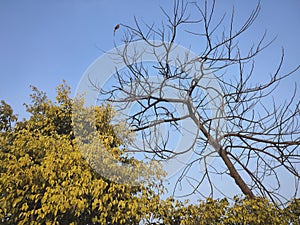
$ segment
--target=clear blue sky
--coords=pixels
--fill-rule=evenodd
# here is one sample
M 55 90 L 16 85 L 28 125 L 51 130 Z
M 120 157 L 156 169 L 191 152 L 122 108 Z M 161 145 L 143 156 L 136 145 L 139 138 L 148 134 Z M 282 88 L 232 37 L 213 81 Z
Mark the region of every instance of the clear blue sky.
M 89 65 L 103 53 L 98 49 L 109 50 L 113 47 L 113 28 L 119 22 L 133 25 L 133 16 L 148 22 L 161 20 L 160 4 L 170 8 L 173 1 L 161 1 L 157 0 L 145 1 L 130 0 L 126 1 L 116 0 L 28 0 L 21 1 L 17 0 L 0 0 L 0 75 L 1 79 L 0 98 L 12 105 L 16 112 L 24 116 L 24 108 L 22 104 L 28 101 L 28 97 L 31 92 L 29 85 L 33 85 L 47 92 L 52 99 L 55 95 L 55 87 L 65 78 L 74 91 L 82 75 Z M 264 29 L 268 29 L 270 36 L 279 34 L 277 40 L 269 50 L 270 59 L 280 53 L 280 47 L 285 46 L 287 66 L 296 66 L 299 62 L 300 46 L 299 42 L 300 32 L 299 26 L 300 20 L 300 0 L 263 0 L 261 13 L 258 19 L 249 35 L 249 40 L 256 38 Z M 237 13 L 246 15 L 253 6 L 255 1 L 239 1 L 228 0 L 219 2 L 221 9 L 235 4 Z M 268 65 L 270 61 L 267 56 L 263 58 L 267 61 L 260 63 Z
M 33 85 L 46 92 L 50 98 L 55 99 L 55 88 L 64 79 L 71 85 L 73 93 L 84 72 L 92 62 L 102 54 L 101 49 L 107 51 L 113 48 L 113 28 L 118 23 L 133 24 L 133 16 L 150 23 L 154 20 L 158 23 L 162 17 L 159 5 L 171 8 L 173 1 L 151 0 L 145 1 L 129 0 L 23 0 L 0 0 L 0 75 L 1 79 L 0 94 L 0 100 L 4 100 L 11 105 L 18 114 L 22 117 L 26 115 L 23 103 L 28 102 L 31 91 L 28 85 Z M 300 0 L 262 0 L 262 6 L 261 13 L 247 37 L 249 42 L 255 41 L 259 35 L 267 28 L 270 38 L 278 34 L 278 37 L 274 44 L 268 49 L 258 65 L 262 73 L 269 72 L 278 61 L 281 47 L 285 47 L 286 53 L 286 64 L 285 68 L 290 69 L 298 65 L 300 61 L 300 45 L 299 41 L 300 33 L 299 25 L 300 21 Z M 223 0 L 218 2 L 220 11 L 235 4 L 237 15 L 237 22 L 249 13 L 256 1 Z M 300 81 L 300 71 L 291 80 L 284 82 L 281 86 L 283 95 L 290 90 L 292 81 Z M 179 40 L 179 44 L 189 44 L 187 40 Z M 121 43 L 117 33 L 115 39 L 117 43 Z

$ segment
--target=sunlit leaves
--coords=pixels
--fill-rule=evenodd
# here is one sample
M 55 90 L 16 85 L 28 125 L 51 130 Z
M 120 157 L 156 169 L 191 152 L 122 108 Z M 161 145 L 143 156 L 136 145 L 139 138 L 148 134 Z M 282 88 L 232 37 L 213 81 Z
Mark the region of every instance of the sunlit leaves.
M 7 104 L 2 102 L 1 112 L 2 132 L 0 136 L 0 156 L 1 160 L 0 171 L 0 222 L 6 224 L 125 224 L 136 224 L 143 218 L 149 217 L 152 211 L 152 202 L 155 196 L 154 192 L 148 187 L 140 185 L 136 186 L 130 186 L 113 182 L 94 171 L 86 159 L 92 159 L 84 156 L 83 151 L 79 149 L 80 138 L 85 136 L 74 137 L 72 126 L 72 114 L 73 100 L 69 98 L 70 88 L 64 83 L 57 88 L 57 97 L 55 102 L 50 101 L 45 94 L 34 87 L 31 104 L 26 105 L 27 111 L 31 114 L 29 119 L 19 122 L 11 129 L 11 122 L 16 120 L 11 109 Z M 101 140 L 103 152 L 96 148 L 91 152 L 96 156 L 104 152 L 114 155 L 116 159 L 137 164 L 140 162 L 133 160 L 126 160 L 120 147 L 122 140 L 118 138 L 127 134 L 117 135 L 114 127 L 110 123 L 113 116 L 113 109 L 108 106 L 82 109 L 82 119 L 88 126 L 94 123 L 98 129 L 93 137 Z M 89 121 L 85 115 L 92 109 L 96 116 L 93 121 Z M 91 140 L 86 139 L 86 152 L 93 148 Z M 107 166 L 108 171 L 116 169 L 112 166 Z
M 294 199 L 287 207 L 281 208 L 265 199 L 259 198 L 249 200 L 236 198 L 232 201 L 208 199 L 192 205 L 172 199 L 161 200 L 160 195 L 164 190 L 161 180 L 164 174 L 159 165 L 154 162 L 147 165 L 125 155 L 125 151 L 122 147 L 122 142 L 128 140 L 129 131 L 125 131 L 121 124 L 113 125 L 112 121 L 114 114 L 113 108 L 109 106 L 93 107 L 85 108 L 82 99 L 75 102 L 69 98 L 69 87 L 64 83 L 57 88 L 57 97 L 55 102 L 50 101 L 45 94 L 34 88 L 31 104 L 26 106 L 31 115 L 29 119 L 18 122 L 10 106 L 3 102 L 0 108 L 1 129 L 0 136 L 0 219 L 1 224 L 99 224 L 138 224 L 142 221 L 146 224 L 182 225 L 221 224 L 300 224 L 300 204 L 298 199 Z M 105 154 L 109 154 L 115 159 L 125 164 L 130 164 L 144 172 L 140 174 L 133 170 L 115 171 L 121 168 L 106 161 Z M 131 185 L 115 182 L 102 175 L 106 171 L 111 171 L 117 181 L 121 181 L 127 173 L 127 179 L 147 178 L 142 182 Z M 80 114 L 76 115 L 79 122 L 79 130 L 83 135 L 76 136 L 73 132 L 72 113 L 74 106 L 81 107 Z M 96 127 L 94 134 L 89 132 L 92 126 Z M 87 116 L 91 113 L 94 115 L 93 119 Z M 102 168 L 100 173 L 94 168 Z
M 11 130 L 12 127 L 14 122 L 17 120 L 17 116 L 14 114 L 12 109 L 5 101 L 1 100 L 0 107 L 0 132 L 3 131 L 7 131 Z
M 271 224 L 281 225 L 296 224 L 300 224 L 300 213 L 299 201 L 296 199 L 290 202 L 288 206 L 284 207 L 280 207 L 263 198 L 249 199 L 241 199 L 236 197 L 231 203 L 226 199 L 217 200 L 209 199 L 202 201 L 197 204 L 191 205 L 185 205 L 176 201 L 166 201 L 167 208 L 162 215 L 164 223 L 169 225 L 173 224 L 188 225 L 204 225 L 208 224 L 225 225 L 230 224 L 241 225 L 248 224 L 246 225 Z

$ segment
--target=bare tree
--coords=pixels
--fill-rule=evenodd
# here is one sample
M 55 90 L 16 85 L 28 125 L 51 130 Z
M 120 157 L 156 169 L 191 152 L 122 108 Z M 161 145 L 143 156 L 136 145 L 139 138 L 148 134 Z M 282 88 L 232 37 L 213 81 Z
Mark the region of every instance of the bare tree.
M 299 171 L 300 157 L 299 153 L 300 135 L 300 103 L 296 93 L 296 83 L 290 98 L 282 104 L 278 104 L 274 98 L 280 81 L 289 77 L 299 69 L 299 65 L 288 73 L 282 74 L 282 69 L 284 58 L 284 49 L 276 67 L 270 69 L 276 72 L 264 77 L 264 82 L 257 80 L 255 64 L 257 56 L 275 40 L 266 41 L 266 33 L 262 34 L 261 38 L 246 51 L 240 47 L 240 39 L 247 34 L 249 28 L 259 15 L 260 7 L 259 2 L 240 27 L 235 27 L 235 13 L 234 8 L 230 14 L 216 15 L 215 1 L 203 1 L 202 6 L 197 2 L 188 2 L 175 0 L 172 12 L 161 9 L 167 20 L 159 26 L 140 23 L 136 18 L 134 26 L 119 24 L 125 31 L 123 38 L 125 48 L 118 50 L 118 55 L 126 66 L 126 70 L 116 71 L 114 86 L 107 90 L 98 86 L 96 81 L 91 81 L 107 101 L 120 104 L 123 111 L 133 102 L 139 106 L 126 114 L 127 122 L 141 140 L 137 145 L 131 144 L 131 150 L 145 153 L 154 158 L 169 159 L 192 150 L 195 154 L 191 161 L 186 164 L 180 178 L 187 176 L 193 164 L 201 162 L 205 165 L 203 171 L 199 171 L 197 183 L 192 184 L 195 192 L 202 185 L 209 184 L 211 196 L 215 189 L 222 191 L 212 180 L 211 176 L 219 175 L 224 176 L 229 175 L 235 182 L 243 194 L 251 198 L 258 196 L 264 196 L 276 201 L 281 198 L 279 190 L 281 184 L 279 172 L 284 170 L 293 176 L 295 180 L 295 195 L 300 178 Z M 167 135 L 162 136 L 159 125 L 166 124 L 178 131 L 185 129 L 181 123 L 189 119 L 197 129 L 193 134 L 194 138 L 187 148 L 175 151 L 170 144 L 172 140 L 172 131 L 168 130 Z M 177 43 L 177 37 L 182 33 L 198 39 L 201 47 L 201 53 L 195 56 L 186 52 L 180 56 L 176 53 Z M 140 50 L 128 51 L 130 44 L 140 41 L 148 46 L 147 50 Z M 208 74 L 214 74 L 218 87 L 214 89 L 214 85 L 207 86 Z M 145 54 L 151 54 L 156 58 L 156 63 L 147 63 L 142 60 Z M 223 162 L 221 166 L 207 160 L 209 153 Z M 177 113 L 173 105 L 180 105 L 185 113 Z M 151 81 L 151 74 L 155 74 L 159 78 L 158 82 Z M 197 15 L 188 15 L 190 6 Z M 215 111 L 211 113 L 213 106 Z

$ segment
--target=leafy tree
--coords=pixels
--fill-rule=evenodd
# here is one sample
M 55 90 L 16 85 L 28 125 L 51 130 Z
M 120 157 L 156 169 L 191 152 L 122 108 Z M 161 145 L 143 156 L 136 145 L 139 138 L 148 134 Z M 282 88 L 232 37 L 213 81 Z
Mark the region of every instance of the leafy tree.
M 158 194 L 163 190 L 153 183 L 148 186 L 142 184 L 131 186 L 110 181 L 93 170 L 87 162 L 79 148 L 72 130 L 72 111 L 73 101 L 69 96 L 71 88 L 64 83 L 57 88 L 57 95 L 55 103 L 48 99 L 45 93 L 33 87 L 32 102 L 26 105 L 27 110 L 30 114 L 30 118 L 12 125 L 17 119 L 9 105 L 2 101 L 0 111 L 1 124 L 0 143 L 0 218 L 1 224 L 137 224 L 143 219 L 150 217 L 157 207 L 160 200 Z M 122 158 L 128 163 L 138 164 L 139 162 L 122 156 L 121 140 L 119 140 L 114 128 L 110 123 L 114 110 L 109 106 L 95 107 L 97 127 L 97 137 L 105 143 L 103 147 L 118 158 Z M 82 108 L 82 117 L 90 110 Z
M 258 196 L 267 197 L 274 202 L 283 200 L 280 191 L 283 182 L 280 174 L 284 173 L 294 179 L 294 194 L 297 195 L 300 178 L 299 169 L 299 161 L 300 129 L 299 125 L 300 105 L 296 84 L 290 98 L 281 104 L 276 101 L 276 91 L 280 82 L 299 71 L 299 65 L 287 72 L 283 72 L 284 49 L 278 59 L 278 64 L 265 76 L 255 69 L 256 58 L 274 41 L 266 41 L 266 33 L 262 34 L 255 44 L 246 49 L 243 41 L 260 12 L 260 4 L 257 5 L 245 20 L 239 19 L 244 22 L 236 26 L 235 10 L 228 14 L 221 15 L 216 12 L 217 1 L 187 1 L 175 0 L 172 9 L 161 9 L 167 19 L 160 24 L 144 24 L 135 18 L 134 26 L 119 24 L 125 30 L 123 38 L 125 47 L 118 49 L 117 54 L 127 68 L 116 72 L 116 81 L 113 87 L 105 89 L 98 85 L 96 80 L 92 82 L 105 100 L 121 106 L 122 112 L 129 103 L 136 102 L 139 107 L 127 112 L 126 120 L 130 128 L 142 138 L 141 145 L 128 145 L 132 151 L 145 153 L 146 157 L 166 160 L 178 157 L 190 151 L 194 151 L 194 158 L 184 166 L 177 185 L 191 184 L 192 189 L 191 193 L 198 193 L 206 197 L 225 192 L 223 182 L 215 182 L 216 177 L 229 177 L 245 196 L 252 198 Z M 182 126 L 186 120 L 191 120 L 195 128 L 190 146 L 177 150 L 170 144 L 174 139 L 171 132 L 162 137 L 159 127 L 165 125 L 180 131 L 188 128 Z M 176 41 L 182 37 L 196 41 L 196 47 L 191 44 L 190 49 L 197 48 L 196 56 L 187 51 L 180 55 Z M 150 55 L 157 61 L 150 65 L 142 61 Z M 184 113 L 178 113 L 171 105 L 180 107 Z M 135 43 L 143 43 L 144 48 L 134 48 Z M 199 163 L 205 166 L 195 175 Z M 159 82 L 153 82 L 153 73 Z M 213 79 L 209 77 L 211 73 L 215 75 Z M 216 158 L 214 162 L 210 162 L 212 157 Z M 213 81 L 216 85 L 212 86 Z
M 168 212 L 162 215 L 164 224 L 172 225 L 176 224 L 185 225 L 204 225 L 208 224 L 225 225 L 232 224 L 239 225 L 248 224 L 246 225 L 271 224 L 277 225 L 300 224 L 300 211 L 299 199 L 296 199 L 290 202 L 288 206 L 284 208 L 280 208 L 275 204 L 264 198 L 251 199 L 247 198 L 242 199 L 235 196 L 233 203 L 229 203 L 227 199 L 215 200 L 209 198 L 204 201 L 200 201 L 199 204 L 189 205 L 182 204 L 184 203 L 168 201 L 167 206 Z
M 295 199 L 283 209 L 263 198 L 249 199 L 235 198 L 231 205 L 227 199 L 218 200 L 208 199 L 197 204 L 190 204 L 169 198 L 164 200 L 160 198 L 163 188 L 155 180 L 159 181 L 163 173 L 154 174 L 152 170 L 147 172 L 150 180 L 146 183 L 137 185 L 120 184 L 102 176 L 94 170 L 91 160 L 96 156 L 90 157 L 79 149 L 80 140 L 74 135 L 71 115 L 75 104 L 81 108 L 84 130 L 88 129 L 92 122 L 83 119 L 88 118 L 87 113 L 95 112 L 95 119 L 97 126 L 97 138 L 101 139 L 106 150 L 125 163 L 132 163 L 139 165 L 139 161 L 124 156 L 120 137 L 124 137 L 128 134 L 118 135 L 119 129 L 110 123 L 115 113 L 109 105 L 92 108 L 84 108 L 81 101 L 75 102 L 69 98 L 70 88 L 64 83 L 57 88 L 57 97 L 55 102 L 50 101 L 44 93 L 33 87 L 32 102 L 26 105 L 27 111 L 31 113 L 30 118 L 17 123 L 17 117 L 9 105 L 2 100 L 1 105 L 1 120 L 2 128 L 0 134 L 0 218 L 1 224 L 113 224 L 152 224 L 163 225 L 240 224 L 300 224 L 300 204 L 299 199 Z M 113 165 L 104 164 L 111 170 L 116 169 Z M 90 141 L 88 136 L 82 138 L 86 143 Z M 89 148 L 93 148 L 93 143 L 89 142 Z M 95 163 L 103 163 L 101 159 Z
M 13 112 L 12 108 L 6 102 L 2 100 L 1 102 L 0 109 L 0 116 L 1 114 L 0 123 L 0 131 L 2 131 L 6 132 L 11 130 L 13 126 L 13 124 L 17 119 L 17 115 L 14 115 Z

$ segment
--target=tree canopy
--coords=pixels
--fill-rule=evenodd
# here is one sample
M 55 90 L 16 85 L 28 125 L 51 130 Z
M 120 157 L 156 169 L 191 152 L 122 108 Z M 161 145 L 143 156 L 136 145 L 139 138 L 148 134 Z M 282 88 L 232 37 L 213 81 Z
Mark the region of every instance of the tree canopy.
M 242 44 L 243 37 L 254 23 L 260 12 L 259 2 L 242 23 L 236 23 L 235 10 L 223 15 L 217 15 L 217 0 L 194 2 L 175 0 L 172 9 L 161 9 L 166 19 L 160 24 L 145 24 L 135 18 L 133 25 L 119 24 L 115 27 L 116 37 L 124 31 L 122 47 L 116 47 L 112 58 L 126 66 L 114 72 L 115 83 L 106 90 L 94 80 L 88 79 L 104 100 L 102 105 L 86 106 L 83 97 L 70 98 L 70 88 L 65 81 L 57 87 L 56 100 L 50 100 L 44 92 L 32 86 L 31 102 L 24 105 L 30 117 L 19 120 L 11 106 L 4 101 L 0 103 L 0 224 L 59 224 L 112 224 L 116 225 L 127 224 L 187 225 L 214 224 L 300 224 L 300 213 L 299 188 L 300 102 L 297 98 L 297 86 L 285 102 L 278 104 L 274 93 L 281 82 L 299 71 L 299 64 L 288 71 L 283 69 L 285 54 L 283 49 L 277 63 L 263 81 L 257 81 L 257 76 L 262 77 L 255 65 L 257 58 L 274 40 L 268 41 L 264 32 L 251 47 Z M 176 182 L 174 190 L 179 186 L 198 194 L 203 198 L 196 203 L 164 196 L 166 189 L 163 179 L 166 174 L 158 161 L 173 159 L 189 152 L 193 153 L 192 160 L 182 163 L 183 167 Z M 192 140 L 185 147 L 176 149 L 172 142 L 176 139 L 171 132 L 171 127 L 181 135 L 184 130 L 191 131 Z M 193 46 L 180 52 L 176 51 L 181 47 L 176 42 L 182 33 L 197 40 L 198 54 L 192 54 Z M 286 174 L 293 182 L 293 199 L 286 199 L 280 192 Z M 223 193 L 225 185 L 217 180 L 228 179 L 243 194 L 229 197 Z M 126 117 L 124 123 L 114 123 L 119 111 L 124 111 Z M 167 135 L 161 135 L 160 125 L 168 125 Z M 184 126 L 186 120 L 193 122 L 193 129 Z M 213 199 L 216 192 L 223 195 L 224 199 Z M 151 54 L 155 62 L 143 61 Z M 128 106 L 134 102 L 139 106 L 128 110 Z M 195 14 L 191 16 L 188 11 L 191 6 Z M 135 137 L 141 137 L 141 142 L 135 142 Z M 138 152 L 145 158 L 134 157 Z M 187 183 L 191 188 L 186 188 Z
M 64 83 L 57 88 L 57 95 L 55 103 L 48 99 L 45 93 L 33 87 L 32 102 L 26 105 L 27 110 L 30 114 L 30 118 L 16 123 L 16 118 L 10 106 L 3 101 L 1 103 L 1 112 L 0 157 L 1 161 L 0 170 L 1 175 L 0 182 L 0 219 L 6 224 L 120 224 L 137 224 L 143 218 L 149 217 L 151 213 L 155 211 L 159 198 L 154 189 L 142 185 L 136 186 L 124 185 L 112 182 L 96 173 L 89 165 L 78 148 L 72 130 L 71 114 L 73 101 L 69 96 L 70 87 Z M 98 136 L 105 144 L 106 149 L 120 158 L 121 153 L 120 143 L 110 123 L 113 109 L 107 105 L 96 109 L 97 114 Z
M 25 105 L 30 114 L 29 118 L 18 121 L 11 107 L 2 100 L 0 107 L 1 128 L 0 139 L 0 218 L 1 224 L 116 224 L 159 224 L 164 225 L 187 224 L 287 224 L 300 222 L 300 203 L 298 199 L 294 199 L 284 209 L 263 198 L 247 199 L 235 198 L 231 204 L 227 199 L 215 200 L 210 198 L 197 204 L 190 204 L 171 198 L 161 199 L 164 188 L 161 184 L 163 173 L 151 174 L 150 182 L 138 185 L 121 184 L 110 180 L 95 171 L 83 154 L 78 148 L 76 138 L 73 133 L 71 115 L 74 102 L 69 96 L 71 88 L 63 82 L 57 89 L 57 95 L 55 103 L 47 98 L 46 94 L 34 87 L 31 97 L 32 102 Z M 120 132 L 110 121 L 114 114 L 112 107 L 108 105 L 93 108 L 96 112 L 98 138 L 103 140 L 106 149 L 117 157 L 127 163 L 140 163 L 139 161 L 123 156 L 120 137 L 116 132 Z M 82 107 L 82 116 L 91 112 Z

